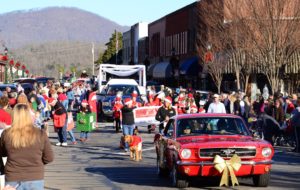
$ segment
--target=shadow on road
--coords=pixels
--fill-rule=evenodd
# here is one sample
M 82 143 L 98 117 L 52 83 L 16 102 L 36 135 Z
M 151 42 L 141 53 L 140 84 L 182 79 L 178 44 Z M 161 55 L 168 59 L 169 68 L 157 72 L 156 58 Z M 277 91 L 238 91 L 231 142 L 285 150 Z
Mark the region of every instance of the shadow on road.
M 159 179 L 155 172 L 155 168 L 145 167 L 92 167 L 84 169 L 88 172 L 95 174 L 103 175 L 107 177 L 110 180 L 114 182 L 128 184 L 159 187 L 166 187 L 170 186 L 169 180 L 165 179 Z

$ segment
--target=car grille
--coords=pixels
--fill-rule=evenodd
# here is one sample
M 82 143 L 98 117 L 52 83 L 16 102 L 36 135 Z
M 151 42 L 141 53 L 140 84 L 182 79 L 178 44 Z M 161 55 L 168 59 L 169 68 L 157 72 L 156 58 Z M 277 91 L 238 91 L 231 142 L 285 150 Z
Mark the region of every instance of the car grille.
M 255 157 L 256 153 L 256 149 L 257 148 L 253 147 L 245 148 L 208 148 L 200 149 L 199 156 L 202 157 L 209 158 L 214 157 L 217 155 L 221 156 L 222 157 L 231 157 L 235 154 L 236 154 L 240 157 Z

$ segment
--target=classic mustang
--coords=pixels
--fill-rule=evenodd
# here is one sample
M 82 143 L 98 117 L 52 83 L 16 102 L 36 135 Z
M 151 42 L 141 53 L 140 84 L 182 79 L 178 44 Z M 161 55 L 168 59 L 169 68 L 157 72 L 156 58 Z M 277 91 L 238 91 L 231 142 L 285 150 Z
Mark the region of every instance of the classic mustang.
M 268 186 L 272 161 L 274 150 L 271 144 L 265 141 L 254 138 L 249 131 L 241 117 L 233 115 L 225 114 L 189 114 L 187 115 L 178 115 L 173 117 L 169 120 L 162 134 L 155 135 L 155 141 L 157 157 L 157 167 L 159 175 L 170 175 L 172 180 L 172 184 L 180 188 L 188 187 L 190 177 L 222 176 L 220 186 L 228 184 L 230 178 L 232 185 L 238 184 L 237 177 L 252 177 L 255 186 L 263 187 Z

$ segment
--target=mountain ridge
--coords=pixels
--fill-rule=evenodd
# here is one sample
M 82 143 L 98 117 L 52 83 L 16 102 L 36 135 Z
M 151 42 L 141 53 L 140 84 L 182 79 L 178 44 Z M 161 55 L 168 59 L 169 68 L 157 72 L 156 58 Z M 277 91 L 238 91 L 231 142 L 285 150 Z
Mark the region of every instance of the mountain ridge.
M 114 31 L 115 30 L 122 32 L 126 31 L 129 27 L 120 25 L 115 22 L 110 20 L 95 13 L 93 13 L 73 7 L 47 7 L 45 8 L 38 8 L 26 10 L 21 10 L 0 14 L 0 37 L 4 41 L 6 46 L 12 48 L 18 48 L 26 45 L 57 41 L 70 41 L 93 42 L 103 44 L 107 42 Z

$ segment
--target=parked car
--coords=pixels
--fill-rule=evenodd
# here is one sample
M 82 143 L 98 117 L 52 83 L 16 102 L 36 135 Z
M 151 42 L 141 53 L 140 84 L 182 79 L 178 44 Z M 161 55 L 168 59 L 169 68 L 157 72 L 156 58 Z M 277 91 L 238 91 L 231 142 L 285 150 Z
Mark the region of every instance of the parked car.
M 53 81 L 54 83 L 55 79 L 56 78 L 50 77 L 36 77 L 35 79 L 38 84 L 41 83 L 45 86 L 46 85 L 48 81 Z
M 18 78 L 20 79 L 16 79 L 15 78 L 14 83 L 28 83 L 35 84 L 33 83 L 37 82 L 37 80 L 33 78 Z
M 249 131 L 241 117 L 233 115 L 225 114 L 187 114 L 185 115 L 179 115 L 175 116 L 169 120 L 164 130 L 162 135 L 159 134 L 155 136 L 155 141 L 157 156 L 157 168 L 160 175 L 171 175 L 172 185 L 182 188 L 188 187 L 190 177 L 206 177 L 221 176 L 222 174 L 215 168 L 216 164 L 214 160 L 217 156 L 221 157 L 224 162 L 236 156 L 240 158 L 240 168 L 234 172 L 236 176 L 252 177 L 255 186 L 263 187 L 268 186 L 270 178 L 270 173 L 274 151 L 272 145 L 266 141 L 254 138 Z
M 12 84 L 0 84 L 0 91 L 5 91 L 6 89 L 6 87 L 10 87 L 12 92 L 17 92 L 17 88 L 16 85 Z

